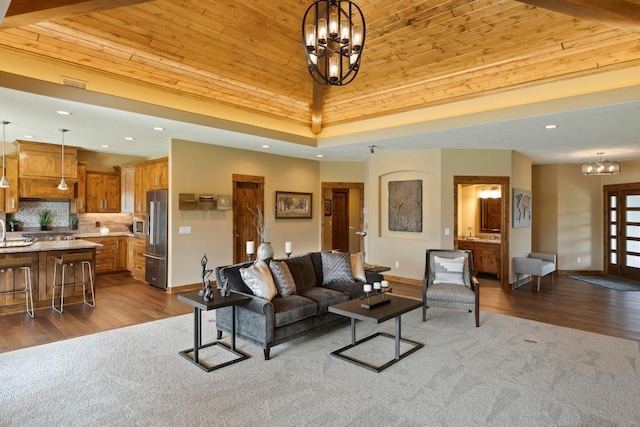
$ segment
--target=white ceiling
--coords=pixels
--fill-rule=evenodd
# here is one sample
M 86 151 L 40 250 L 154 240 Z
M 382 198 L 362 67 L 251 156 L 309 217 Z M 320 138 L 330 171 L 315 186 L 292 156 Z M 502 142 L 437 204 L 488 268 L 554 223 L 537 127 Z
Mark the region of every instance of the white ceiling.
M 316 148 L 286 141 L 285 135 L 280 141 L 199 124 L 205 122 L 192 115 L 190 122 L 169 119 L 172 115 L 169 109 L 156 110 L 154 115 L 139 113 L 145 106 L 130 100 L 130 111 L 106 107 L 102 101 L 96 101 L 96 105 L 0 87 L 0 119 L 11 122 L 6 128 L 6 141 L 10 142 L 31 135 L 38 141 L 59 144 L 61 139 L 59 128 L 70 129 L 65 136 L 65 144 L 93 151 L 154 158 L 166 155 L 171 138 L 266 152 L 300 158 L 317 159 L 316 154 L 323 154 L 322 161 L 364 161 L 370 154 L 368 145 L 376 145 L 376 155 L 441 147 L 452 148 L 479 148 L 512 149 L 531 157 L 534 164 L 577 163 L 596 159 L 599 151 L 605 152 L 605 158 L 619 161 L 640 158 L 640 86 L 597 94 L 546 102 L 538 104 L 464 116 L 380 130 L 360 132 L 346 136 L 320 139 Z M 57 109 L 71 112 L 70 117 L 56 114 Z M 558 124 L 556 130 L 544 130 L 546 124 Z M 135 141 L 124 141 L 125 136 L 134 136 Z M 156 126 L 164 127 L 164 131 L 152 130 Z M 102 148 L 101 144 L 109 144 L 111 148 Z M 72 92 L 82 89 L 64 88 Z M 268 149 L 262 148 L 263 144 L 271 145 Z

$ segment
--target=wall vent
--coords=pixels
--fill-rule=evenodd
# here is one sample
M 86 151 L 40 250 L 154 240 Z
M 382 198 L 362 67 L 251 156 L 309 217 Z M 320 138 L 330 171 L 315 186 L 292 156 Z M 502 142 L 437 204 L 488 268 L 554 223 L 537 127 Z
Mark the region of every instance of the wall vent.
M 63 85 L 82 89 L 86 89 L 86 82 L 71 79 L 63 77 Z

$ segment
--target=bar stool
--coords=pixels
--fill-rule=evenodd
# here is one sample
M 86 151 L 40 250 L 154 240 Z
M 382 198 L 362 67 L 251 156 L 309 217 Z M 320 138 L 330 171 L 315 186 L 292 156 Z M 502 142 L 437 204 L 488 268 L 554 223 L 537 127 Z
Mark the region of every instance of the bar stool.
M 83 299 L 84 303 L 95 308 L 95 300 L 93 279 L 91 263 L 92 257 L 92 253 L 78 253 L 76 254 L 66 254 L 54 259 L 53 285 L 52 294 L 52 308 L 61 314 L 63 312 L 64 298 L 64 290 L 65 286 L 83 286 Z M 67 267 L 73 267 L 79 263 L 82 273 L 82 282 L 65 283 L 65 271 Z M 89 282 L 91 293 L 91 304 L 86 297 L 86 286 L 87 284 L 85 272 L 85 267 L 88 271 L 89 277 Z M 55 294 L 57 288 L 61 288 L 60 305 L 60 310 L 55 306 Z M 61 284 L 57 285 L 56 282 L 58 265 L 62 265 Z
M 7 272 L 17 270 L 22 270 L 26 276 L 24 280 L 25 284 L 24 289 L 15 289 L 15 273 L 13 277 L 13 290 L 0 291 L 0 295 L 15 294 L 25 292 L 26 312 L 31 316 L 29 317 L 34 318 L 34 308 L 32 290 L 30 266 L 32 262 L 32 258 L 25 257 L 23 258 L 16 258 L 0 259 L 0 273 L 5 273 L 5 282 L 8 288 Z

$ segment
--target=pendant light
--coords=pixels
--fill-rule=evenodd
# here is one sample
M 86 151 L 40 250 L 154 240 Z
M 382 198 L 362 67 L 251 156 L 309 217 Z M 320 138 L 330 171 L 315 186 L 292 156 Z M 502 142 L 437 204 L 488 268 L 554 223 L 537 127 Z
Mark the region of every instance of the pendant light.
M 6 121 L 2 121 L 3 129 L 3 144 L 2 167 L 2 176 L 0 179 L 0 188 L 9 188 L 10 185 L 6 177 L 6 173 L 5 150 L 6 140 L 5 129 L 6 125 L 10 124 L 10 122 Z
M 67 129 L 59 129 L 59 130 L 62 134 L 62 147 L 61 166 L 62 164 L 61 173 L 61 180 L 57 188 L 62 191 L 66 191 L 69 189 L 65 181 L 64 180 L 64 146 L 65 148 L 64 141 L 64 134 L 69 130 Z

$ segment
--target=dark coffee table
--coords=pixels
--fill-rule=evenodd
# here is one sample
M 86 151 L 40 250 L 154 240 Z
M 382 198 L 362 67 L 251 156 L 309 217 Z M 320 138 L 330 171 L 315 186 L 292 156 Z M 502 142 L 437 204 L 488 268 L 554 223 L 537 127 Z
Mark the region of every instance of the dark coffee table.
M 401 315 L 418 308 L 422 307 L 422 301 L 385 294 L 384 298 L 391 302 L 368 309 L 360 307 L 367 300 L 356 299 L 330 306 L 327 311 L 351 318 L 351 344 L 332 352 L 331 355 L 357 365 L 376 372 L 380 372 L 423 347 L 422 343 L 401 337 Z M 387 337 L 395 340 L 395 358 L 379 366 L 373 365 L 362 360 L 342 354 L 346 351 L 360 344 L 379 336 Z M 360 320 L 372 323 L 381 323 L 395 317 L 395 335 L 379 332 L 356 341 L 355 321 Z M 400 353 L 400 342 L 413 346 L 404 353 Z M 373 298 L 380 299 L 381 295 L 377 295 Z
M 251 356 L 236 348 L 235 343 L 235 306 L 246 302 L 250 299 L 244 296 L 232 293 L 226 297 L 221 296 L 217 289 L 214 293 L 214 300 L 205 302 L 203 296 L 198 295 L 198 291 L 184 293 L 178 295 L 178 300 L 184 302 L 193 306 L 194 314 L 194 347 L 178 353 L 202 369 L 208 372 L 245 360 Z M 202 345 L 202 331 L 201 312 L 212 310 L 228 306 L 232 307 L 231 345 L 221 341 L 216 341 Z M 237 356 L 235 359 L 215 365 L 209 365 L 199 360 L 199 350 L 215 345 L 218 345 Z

